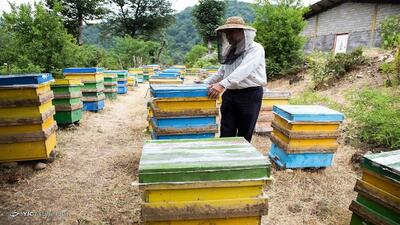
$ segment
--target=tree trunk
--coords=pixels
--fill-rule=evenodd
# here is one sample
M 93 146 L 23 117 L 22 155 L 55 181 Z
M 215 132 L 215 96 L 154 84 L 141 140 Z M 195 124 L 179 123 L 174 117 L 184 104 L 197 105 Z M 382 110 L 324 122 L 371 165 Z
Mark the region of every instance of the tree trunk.
M 82 46 L 83 44 L 83 18 L 81 17 L 79 17 L 78 20 L 79 25 L 78 30 L 77 39 L 78 45 Z
M 211 54 L 212 52 L 212 43 L 211 39 L 208 39 L 208 54 Z

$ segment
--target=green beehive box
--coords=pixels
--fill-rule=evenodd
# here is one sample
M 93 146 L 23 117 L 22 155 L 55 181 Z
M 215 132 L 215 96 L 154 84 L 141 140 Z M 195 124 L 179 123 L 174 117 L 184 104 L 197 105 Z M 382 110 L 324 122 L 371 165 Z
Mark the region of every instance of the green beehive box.
M 54 117 L 58 124 L 69 124 L 77 122 L 81 120 L 82 116 L 82 109 L 77 109 L 79 110 L 67 111 L 58 111 L 55 115 Z
M 82 92 L 102 92 L 104 89 L 104 82 L 99 82 L 95 83 L 85 83 L 83 89 L 82 87 Z
M 83 85 L 82 85 L 80 81 L 73 80 L 59 79 L 50 86 L 55 94 L 55 99 L 53 99 L 53 104 L 56 110 L 54 117 L 58 124 L 69 124 L 77 122 L 82 119 L 82 109 L 83 105 L 82 100 L 82 94 L 81 89 Z
M 270 163 L 268 159 L 255 149 L 252 145 L 242 138 L 211 138 L 209 139 L 192 139 L 170 140 L 155 140 L 146 142 L 143 149 L 139 167 L 139 183 L 175 182 L 202 181 L 220 181 L 231 180 L 254 179 L 270 179 Z
M 114 92 L 106 92 L 104 93 L 107 99 L 114 100 L 118 98 L 118 95 L 116 91 Z

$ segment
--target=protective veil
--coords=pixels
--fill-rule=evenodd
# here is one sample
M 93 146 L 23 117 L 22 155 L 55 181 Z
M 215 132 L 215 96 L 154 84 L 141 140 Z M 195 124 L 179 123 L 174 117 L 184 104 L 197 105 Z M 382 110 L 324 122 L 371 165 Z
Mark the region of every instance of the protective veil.
M 255 30 L 245 29 L 241 29 L 242 34 L 243 38 L 239 41 L 237 42 L 228 39 L 227 34 L 224 29 L 217 32 L 218 48 L 218 58 L 220 63 L 224 65 L 224 64 L 231 65 L 234 61 L 235 63 L 236 59 L 243 55 L 248 48 L 253 44 L 255 36 L 256 36 L 256 32 Z

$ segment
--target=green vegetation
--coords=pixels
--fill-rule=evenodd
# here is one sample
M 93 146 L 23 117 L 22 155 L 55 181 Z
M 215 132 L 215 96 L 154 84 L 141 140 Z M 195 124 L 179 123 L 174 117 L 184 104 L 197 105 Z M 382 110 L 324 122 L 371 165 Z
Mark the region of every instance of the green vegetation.
M 314 88 L 317 89 L 321 88 L 323 86 L 327 86 L 331 82 L 337 80 L 341 78 L 347 73 L 356 68 L 360 65 L 364 64 L 366 60 L 363 56 L 363 51 L 359 48 L 349 53 L 339 53 L 335 55 L 329 53 L 315 52 L 307 56 L 307 62 L 308 66 L 307 71 L 312 79 Z
M 397 16 L 391 16 L 386 19 L 381 23 L 381 27 L 382 45 L 385 48 L 390 49 L 400 44 L 400 15 L 395 15 Z
M 256 6 L 256 18 L 253 26 L 258 30 L 256 40 L 264 46 L 266 54 L 266 62 L 268 78 L 276 79 L 286 74 L 295 72 L 301 68 L 303 64 L 303 58 L 302 56 L 305 38 L 301 37 L 300 33 L 306 25 L 303 16 L 307 9 L 301 6 L 301 1 L 295 0 L 279 0 L 277 5 L 270 3 L 273 1 L 267 0 L 258 0 Z
M 185 60 L 185 64 L 189 66 L 189 67 L 193 67 L 193 66 L 200 58 L 204 57 L 207 53 L 207 48 L 201 45 L 195 45 L 187 54 Z
M 222 24 L 223 24 L 226 6 L 225 2 L 216 0 L 199 0 L 199 4 L 195 6 L 192 13 L 195 19 L 196 27 L 208 47 L 208 53 L 211 54 L 212 50 L 212 42 L 216 40 L 216 34 L 215 29 Z
M 369 144 L 375 147 L 384 147 L 394 149 L 400 148 L 400 93 L 393 89 L 368 89 L 366 88 L 362 90 L 355 90 L 348 95 L 349 104 L 345 111 L 347 115 L 351 120 L 351 122 L 347 128 L 351 136 L 363 143 Z
M 290 104 L 295 105 L 322 105 L 335 110 L 341 111 L 343 107 L 341 105 L 330 98 L 326 96 L 324 96 L 310 89 L 298 96 L 294 98 L 290 99 Z

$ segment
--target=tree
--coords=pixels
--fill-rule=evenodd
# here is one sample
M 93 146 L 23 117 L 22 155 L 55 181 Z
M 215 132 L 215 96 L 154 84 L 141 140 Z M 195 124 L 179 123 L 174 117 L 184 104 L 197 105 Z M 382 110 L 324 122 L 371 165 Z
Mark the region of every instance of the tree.
M 105 0 L 46 0 L 47 6 L 52 9 L 59 7 L 61 7 L 60 13 L 63 15 L 65 22 L 65 26 L 72 35 L 76 38 L 79 45 L 83 45 L 83 29 L 84 23 L 87 23 L 88 21 L 101 19 L 107 11 L 104 7 Z
M 196 63 L 198 59 L 202 58 L 207 52 L 207 48 L 201 45 L 196 45 L 186 54 L 185 63 L 191 67 Z
M 22 4 L 18 6 L 11 4 L 11 13 L 3 13 L 0 25 L 1 32 L 0 39 L 0 66 L 7 65 L 7 69 L 1 73 L 42 72 L 50 72 L 56 69 L 60 69 L 66 66 L 74 65 L 74 55 L 79 49 L 74 43 L 73 37 L 69 35 L 63 25 L 62 20 L 55 11 L 48 11 L 42 3 L 36 3 L 33 8 L 30 4 Z
M 111 29 L 113 29 L 116 34 L 122 36 L 128 35 L 132 37 L 144 36 L 148 39 L 159 32 L 173 22 L 174 19 L 172 5 L 170 1 L 166 0 L 111 0 L 117 10 L 117 12 L 109 18 L 109 25 Z
M 216 0 L 200 0 L 198 5 L 196 5 L 193 11 L 193 15 L 195 19 L 197 29 L 208 47 L 208 53 L 211 54 L 212 50 L 212 42 L 216 40 L 216 34 L 215 29 L 223 23 L 226 5 L 225 2 Z
M 256 40 L 265 47 L 267 72 L 270 78 L 276 78 L 282 75 L 293 72 L 301 66 L 303 61 L 302 56 L 305 40 L 305 38 L 299 35 L 306 25 L 306 23 L 303 16 L 306 10 L 303 6 L 302 8 L 301 0 L 279 0 L 276 5 L 267 0 L 258 0 L 255 8 L 256 12 L 256 19 L 253 26 L 257 29 L 257 35 Z

